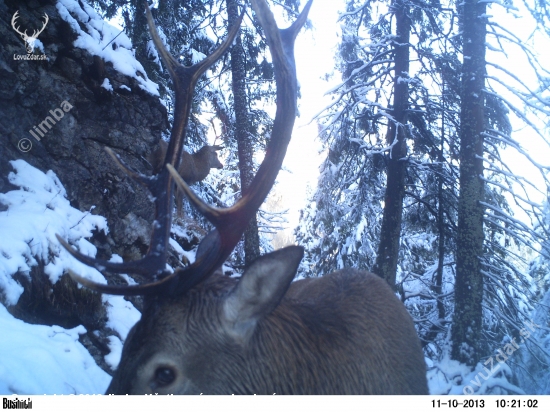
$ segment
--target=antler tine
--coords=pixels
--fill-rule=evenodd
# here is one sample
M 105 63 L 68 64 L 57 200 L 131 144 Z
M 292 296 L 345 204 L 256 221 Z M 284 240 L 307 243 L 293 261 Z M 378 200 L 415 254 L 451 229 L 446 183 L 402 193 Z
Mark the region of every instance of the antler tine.
M 42 33 L 42 32 L 45 28 L 49 20 L 49 16 L 45 13 L 44 14 L 45 18 L 45 22 L 43 24 L 42 28 L 39 30 L 34 30 L 33 33 L 34 34 L 30 37 L 36 37 L 40 34 Z
M 150 9 L 147 5 L 146 10 L 147 20 L 154 43 L 161 57 L 169 72 L 174 85 L 176 97 L 176 101 L 174 110 L 175 116 L 169 144 L 163 165 L 171 164 L 178 169 L 180 163 L 186 129 L 190 112 L 194 88 L 198 80 L 203 73 L 225 53 L 234 40 L 237 34 L 244 15 L 243 11 L 236 24 L 232 27 L 224 41 L 212 53 L 199 63 L 189 67 L 182 66 L 168 51 L 162 42 L 155 26 Z
M 264 0 L 252 0 L 253 7 L 265 32 L 274 64 L 277 89 L 277 108 L 271 138 L 268 144 L 264 160 L 246 193 L 234 206 L 224 209 L 215 208 L 202 201 L 177 174 L 176 169 L 168 164 L 167 167 L 179 188 L 187 195 L 190 201 L 217 229 L 209 234 L 210 238 L 218 237 L 204 254 L 209 257 L 198 260 L 188 268 L 178 270 L 179 276 L 176 293 L 181 293 L 193 286 L 209 275 L 224 262 L 240 239 L 252 217 L 262 204 L 270 190 L 282 165 L 291 136 L 297 111 L 297 85 L 294 55 L 294 41 L 298 32 L 305 23 L 313 0 L 308 2 L 295 22 L 287 29 L 281 30 L 277 27 L 273 15 Z M 198 266 L 202 270 L 195 270 Z
M 175 272 L 165 277 L 158 281 L 140 285 L 132 285 L 130 289 L 128 285 L 120 285 L 118 286 L 114 285 L 102 284 L 91 281 L 77 274 L 69 268 L 68 272 L 69 276 L 76 282 L 88 288 L 100 293 L 115 295 L 135 296 L 150 293 L 152 290 L 159 291 L 167 286 L 178 274 Z
M 188 71 L 187 76 L 191 73 L 193 78 L 190 82 L 194 88 L 194 84 L 203 73 L 214 63 L 218 60 L 233 42 L 239 30 L 244 14 L 244 9 L 239 17 L 235 26 L 231 28 L 225 40 L 219 45 L 217 49 L 199 63 L 189 67 L 182 66 L 170 53 L 166 48 L 159 35 L 157 30 L 149 7 L 147 5 L 146 12 L 147 20 L 154 44 L 161 56 L 165 65 L 166 65 L 171 77 L 174 82 L 183 81 L 181 77 L 180 70 Z
M 121 263 L 116 263 L 90 257 L 79 252 L 74 249 L 60 236 L 57 233 L 56 236 L 61 245 L 76 259 L 83 263 L 96 269 L 101 272 L 106 271 L 110 271 L 116 273 L 131 273 L 141 275 L 146 275 L 150 274 L 150 268 L 145 264 L 148 262 L 143 259 L 136 261 Z
M 297 19 L 289 28 L 281 30 L 277 27 L 273 15 L 264 0 L 252 0 L 252 4 L 266 34 L 273 59 L 277 88 L 277 108 L 271 138 L 268 144 L 265 158 L 245 195 L 232 207 L 224 209 L 219 209 L 208 205 L 195 195 L 186 183 L 181 178 L 177 178 L 177 173 L 174 167 L 169 166 L 177 185 L 189 198 L 192 204 L 213 224 L 219 228 L 224 226 L 231 217 L 235 217 L 245 211 L 247 216 L 237 220 L 246 220 L 245 225 L 263 202 L 269 192 L 282 165 L 291 136 L 295 118 L 297 105 L 297 84 L 293 51 L 296 35 L 305 23 L 313 0 L 309 0 Z
M 170 164 L 165 165 L 175 182 L 178 187 L 184 192 L 191 202 L 200 213 L 216 227 L 220 224 L 220 220 L 224 213 L 227 209 L 222 209 L 213 207 L 207 204 L 198 197 L 195 193 L 180 176 L 175 168 Z
M 12 26 L 17 33 L 21 36 L 27 36 L 26 33 L 26 29 L 24 33 L 20 31 L 19 26 L 16 26 L 16 22 L 19 16 L 19 10 L 17 10 L 14 14 L 11 21 L 12 25 Z
M 118 167 L 125 173 L 134 180 L 142 184 L 147 187 L 149 186 L 150 178 L 146 176 L 132 170 L 125 164 L 122 160 L 111 148 L 105 147 L 104 149 L 109 155 L 113 160 Z
M 169 274 L 166 268 L 166 264 L 173 205 L 173 183 L 171 175 L 165 167 L 158 175 L 147 178 L 132 171 L 111 151 L 107 150 L 119 166 L 129 175 L 147 187 L 155 200 L 155 219 L 149 248 L 145 257 L 137 261 L 122 263 L 115 263 L 92 258 L 75 250 L 58 235 L 58 239 L 73 257 L 85 264 L 101 271 L 106 270 L 116 273 L 128 273 L 152 276 L 154 282 L 141 285 L 130 285 L 121 287 L 109 286 L 88 281 L 82 282 L 82 278 L 77 275 L 72 277 L 76 280 L 90 288 L 107 293 L 123 295 L 154 293 L 167 284 L 174 276 Z M 153 40 L 164 63 L 167 67 L 175 88 L 175 114 L 170 141 L 164 161 L 164 165 L 169 163 L 179 167 L 193 95 L 193 90 L 200 76 L 229 48 L 238 32 L 239 26 L 244 16 L 244 10 L 237 23 L 230 31 L 226 39 L 210 55 L 200 62 L 190 67 L 182 66 L 165 48 L 156 30 L 149 8 L 145 2 L 148 23 Z

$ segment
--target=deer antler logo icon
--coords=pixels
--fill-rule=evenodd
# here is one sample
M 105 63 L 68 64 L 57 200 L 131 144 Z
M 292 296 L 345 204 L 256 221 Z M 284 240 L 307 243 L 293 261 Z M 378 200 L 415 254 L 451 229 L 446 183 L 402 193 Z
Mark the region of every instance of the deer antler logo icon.
M 13 16 L 11 21 L 13 29 L 22 37 L 26 44 L 27 53 L 32 54 L 34 50 L 36 41 L 38 37 L 42 32 L 45 28 L 49 20 L 48 14 L 44 13 L 44 17 L 45 21 L 41 29 L 39 30 L 34 30 L 32 35 L 28 35 L 26 30 L 22 33 L 17 25 L 16 27 L 16 21 L 19 16 L 19 11 L 16 11 Z

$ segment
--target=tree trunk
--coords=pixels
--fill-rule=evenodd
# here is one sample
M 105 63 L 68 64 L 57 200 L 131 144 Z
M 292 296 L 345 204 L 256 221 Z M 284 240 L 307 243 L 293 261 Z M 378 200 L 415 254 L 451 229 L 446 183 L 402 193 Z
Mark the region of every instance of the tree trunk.
M 445 309 L 442 296 L 443 294 L 443 277 L 445 253 L 445 241 L 446 237 L 445 222 L 445 198 L 444 193 L 445 169 L 444 164 L 445 126 L 445 115 L 446 111 L 445 104 L 445 100 L 443 100 L 442 120 L 441 131 L 441 142 L 438 157 L 439 166 L 438 177 L 438 217 L 437 221 L 438 233 L 438 264 L 436 273 L 433 280 L 432 290 L 437 299 L 438 321 L 434 322 L 426 334 L 421 338 L 423 347 L 433 342 L 439 333 L 444 331 Z M 442 84 L 442 96 L 445 96 L 445 81 Z
M 232 82 L 232 88 L 234 96 L 235 123 L 235 136 L 237 140 L 242 195 L 244 195 L 254 176 L 253 159 L 253 138 L 254 134 L 250 131 L 250 124 L 248 118 L 248 109 L 246 89 L 246 79 L 245 56 L 242 44 L 241 37 L 237 36 L 235 42 L 230 52 L 231 60 Z M 260 254 L 257 218 L 255 216 L 251 220 L 244 234 L 245 266 L 249 266 Z M 226 0 L 228 15 L 228 24 L 229 28 L 233 25 L 239 16 L 238 3 L 234 0 Z
M 484 119 L 485 52 L 486 24 L 482 17 L 486 9 L 485 3 L 474 0 L 465 0 L 462 6 L 463 42 L 463 53 L 464 59 L 461 84 L 460 173 L 460 189 L 458 209 L 458 230 L 456 260 L 455 305 L 454 318 L 451 332 L 452 346 L 452 358 L 472 366 L 480 360 L 480 342 L 482 323 L 483 280 L 480 261 L 483 251 L 483 221 L 484 209 L 480 203 L 483 198 L 484 190 L 483 175 Z
M 405 159 L 407 152 L 406 140 L 407 134 L 406 127 L 409 96 L 408 85 L 410 20 L 408 14 L 408 8 L 403 0 L 396 0 L 391 3 L 394 9 L 396 24 L 396 37 L 394 42 L 395 52 L 394 58 L 395 66 L 394 87 L 393 120 L 390 119 L 387 134 L 387 144 L 393 144 L 390 154 L 387 169 L 387 183 L 380 241 L 376 262 L 373 271 L 387 281 L 393 287 L 395 286 L 401 228 L 403 205 L 405 190 L 405 174 L 407 163 Z

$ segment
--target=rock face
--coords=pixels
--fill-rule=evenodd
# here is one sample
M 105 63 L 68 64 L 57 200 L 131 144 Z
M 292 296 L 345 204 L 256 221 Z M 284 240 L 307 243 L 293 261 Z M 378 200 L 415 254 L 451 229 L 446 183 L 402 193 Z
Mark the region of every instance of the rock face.
M 42 170 L 53 170 L 67 189 L 69 199 L 74 207 L 101 214 L 109 220 L 110 233 L 103 245 L 99 245 L 100 252 L 117 253 L 125 259 L 138 259 L 146 249 L 148 229 L 135 231 L 136 224 L 145 225 L 152 220 L 154 209 L 145 190 L 125 176 L 106 153 L 104 147 L 112 148 L 129 166 L 146 173 L 150 168 L 145 159 L 160 138 L 161 132 L 168 127 L 166 111 L 157 98 L 139 88 L 136 80 L 122 75 L 100 59 L 72 45 L 76 37 L 68 24 L 60 18 L 54 4 L 33 8 L 11 2 L 0 2 L 1 35 L 0 56 L 0 166 L 0 190 L 6 191 L 6 176 L 11 169 L 7 161 L 20 158 Z M 18 21 L 22 27 L 32 27 L 41 23 L 45 11 L 49 17 L 47 28 L 40 36 L 48 61 L 15 60 L 14 55 L 26 54 L 25 44 L 11 26 L 10 19 L 18 9 L 20 17 Z M 114 88 L 111 92 L 100 86 L 106 77 Z M 52 127 L 40 136 L 40 126 L 44 121 Z
M 73 207 L 102 215 L 107 218 L 110 230 L 108 236 L 101 233 L 94 237 L 99 258 L 108 258 L 115 252 L 127 260 L 139 259 L 146 251 L 154 209 L 146 191 L 124 175 L 103 149 L 107 146 L 120 155 L 127 165 L 141 172 L 150 173 L 150 167 L 145 159 L 158 142 L 162 131 L 168 128 L 167 113 L 158 98 L 141 89 L 136 79 L 125 76 L 114 70 L 111 64 L 73 45 L 76 36 L 70 25 L 61 18 L 54 1 L 33 1 L 25 2 L 0 0 L 0 182 L 0 192 L 14 190 L 6 178 L 10 170 L 9 160 L 22 159 L 43 171 L 53 170 L 65 187 L 70 201 Z M 100 328 L 106 312 L 101 307 L 101 300 L 79 292 L 67 282 L 61 282 L 53 289 L 36 279 L 44 274 L 38 266 L 31 276 L 32 287 L 21 277 L 26 290 L 18 306 L 9 310 L 25 320 L 35 323 L 61 323 L 60 319 L 67 319 L 66 326 L 82 323 L 88 330 Z M 13 55 L 27 55 L 25 43 L 12 27 L 11 18 L 19 10 L 18 24 L 29 33 L 42 25 L 44 12 L 50 17 L 46 28 L 39 36 L 48 60 L 34 61 L 16 59 Z M 70 296 L 73 305 L 58 306 L 53 294 Z M 95 336 L 88 334 L 87 340 L 100 349 L 97 356 L 105 349 Z M 93 303 L 90 313 L 80 309 L 82 299 Z M 107 78 L 113 90 L 100 87 Z M 70 307 L 75 307 L 74 313 L 66 314 Z

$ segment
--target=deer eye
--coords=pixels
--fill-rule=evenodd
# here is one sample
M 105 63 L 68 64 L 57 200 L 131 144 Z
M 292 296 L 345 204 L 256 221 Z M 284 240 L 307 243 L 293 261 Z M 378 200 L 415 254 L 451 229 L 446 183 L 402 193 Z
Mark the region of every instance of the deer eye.
M 163 387 L 173 383 L 176 377 L 176 373 L 175 372 L 172 368 L 163 366 L 164 367 L 158 367 L 155 372 L 155 382 L 158 386 L 159 387 Z

